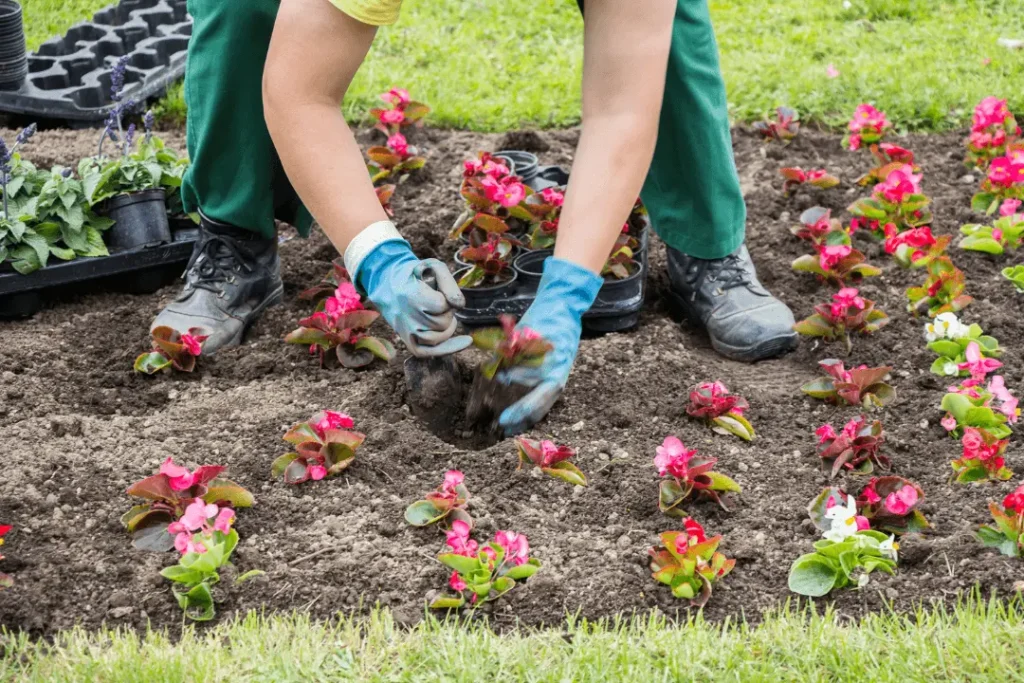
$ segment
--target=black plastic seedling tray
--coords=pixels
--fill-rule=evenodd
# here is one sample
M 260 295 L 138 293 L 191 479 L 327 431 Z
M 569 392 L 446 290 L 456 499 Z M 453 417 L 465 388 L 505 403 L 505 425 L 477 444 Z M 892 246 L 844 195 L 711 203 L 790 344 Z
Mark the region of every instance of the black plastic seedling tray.
M 31 316 L 43 308 L 48 301 L 65 295 L 86 293 L 92 291 L 119 291 L 136 294 L 151 293 L 180 276 L 191 254 L 199 229 L 183 221 L 174 226 L 171 242 L 152 247 L 146 247 L 112 253 L 108 256 L 77 259 L 65 262 L 52 260 L 47 267 L 26 275 L 0 267 L 0 318 L 21 318 Z
M 192 22 L 186 10 L 186 0 L 123 0 L 96 13 L 92 20 L 73 25 L 64 36 L 47 41 L 28 57 L 28 77 L 20 89 L 11 91 L 0 90 L 0 112 L 30 116 L 37 120 L 52 119 L 70 122 L 95 122 L 104 120 L 112 106 L 110 87 L 110 70 L 122 56 L 129 55 L 125 81 L 125 97 L 140 101 L 163 94 L 169 85 L 182 77 Z

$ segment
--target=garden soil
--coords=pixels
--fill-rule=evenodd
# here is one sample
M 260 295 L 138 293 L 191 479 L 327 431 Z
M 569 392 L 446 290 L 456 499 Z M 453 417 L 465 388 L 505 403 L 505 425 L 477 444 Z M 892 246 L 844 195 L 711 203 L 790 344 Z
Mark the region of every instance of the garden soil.
M 454 420 L 450 428 L 429 430 L 406 403 L 401 358 L 363 370 L 321 369 L 307 350 L 281 341 L 311 307 L 295 295 L 328 272 L 336 251 L 318 230 L 306 241 L 283 225 L 281 250 L 286 299 L 256 323 L 243 346 L 201 359 L 196 373 L 145 377 L 132 373 L 133 357 L 148 348 L 148 324 L 179 288 L 173 284 L 150 296 L 103 294 L 67 299 L 28 320 L 0 323 L 0 521 L 13 524 L 0 565 L 17 583 L 0 595 L 0 625 L 43 636 L 76 624 L 178 628 L 183 618 L 160 571 L 175 557 L 134 550 L 118 519 L 131 503 L 124 490 L 171 456 L 182 464 L 226 464 L 229 476 L 255 492 L 256 506 L 238 512 L 237 572 L 262 569 L 265 576 L 237 586 L 227 579 L 215 588 L 221 620 L 251 610 L 304 610 L 320 618 L 385 605 L 407 624 L 423 618 L 425 597 L 445 587 L 448 573 L 434 559 L 444 540 L 438 528 L 411 529 L 403 520 L 404 507 L 438 485 L 447 468 L 465 471 L 479 540 L 501 528 L 524 532 L 544 569 L 493 607 L 496 626 L 558 624 L 568 612 L 591 618 L 656 611 L 684 617 L 690 609 L 651 579 L 646 552 L 660 533 L 679 524 L 659 513 L 655 448 L 670 433 L 709 456 L 744 488 L 725 511 L 706 501 L 688 509 L 711 532 L 725 535 L 721 549 L 738 563 L 704 609 L 708 619 L 757 615 L 790 599 L 786 583 L 789 565 L 819 537 L 806 515 L 806 504 L 829 482 L 816 457 L 814 430 L 825 421 L 839 426 L 859 412 L 810 400 L 798 387 L 819 374 L 816 361 L 841 354 L 841 348 L 804 340 L 796 353 L 748 366 L 716 356 L 702 332 L 672 319 L 665 298 L 664 247 L 653 242 L 649 296 L 637 329 L 584 340 L 566 394 L 534 433 L 579 447 L 578 463 L 591 482 L 581 489 L 518 467 L 513 441 L 490 442 Z M 895 472 L 921 484 L 933 530 L 904 542 L 898 576 L 873 575 L 867 587 L 830 596 L 839 613 L 852 618 L 893 605 L 906 610 L 921 601 L 952 601 L 965 589 L 1011 595 L 1020 566 L 975 542 L 972 531 L 988 519 L 987 501 L 1000 499 L 1014 484 L 954 485 L 948 480 L 959 445 L 944 434 L 937 408 L 947 382 L 928 373 L 932 357 L 924 347 L 923 324 L 905 311 L 904 290 L 924 274 L 902 270 L 863 234 L 856 242 L 885 272 L 862 287 L 893 319 L 875 338 L 856 338 L 850 362 L 891 365 L 899 399 L 882 412 Z M 745 130 L 735 131 L 736 157 L 749 210 L 749 244 L 764 284 L 803 317 L 832 291 L 788 267 L 807 248 L 788 232 L 802 210 L 819 203 L 839 212 L 863 192 L 851 182 L 869 167 L 867 154 L 842 151 L 838 136 L 806 129 L 790 146 L 765 145 Z M 420 256 L 451 257 L 447 230 L 458 214 L 461 161 L 477 150 L 514 145 L 536 150 L 544 163 L 569 164 L 578 131 L 515 134 L 514 138 L 426 129 L 414 135 L 429 161 L 423 173 L 400 187 L 394 204 L 399 224 Z M 350 413 L 367 438 L 354 465 L 335 479 L 289 487 L 270 478 L 270 463 L 285 451 L 284 430 L 325 407 Z M 1012 287 L 998 272 L 1013 260 L 951 250 L 977 300 L 964 314 L 1003 342 L 1008 386 L 1022 388 L 1022 321 Z M 975 219 L 968 208 L 978 177 L 966 177 L 959 135 L 909 136 L 901 141 L 917 153 L 941 235 Z M 718 379 L 749 400 L 758 438 L 751 443 L 716 434 L 683 413 L 689 387 Z M 94 147 L 94 131 L 43 131 L 25 151 L 35 162 L 72 164 Z M 781 196 L 780 166 L 826 167 L 844 180 L 838 189 Z M 1008 465 L 1024 471 L 1019 438 L 1009 446 Z

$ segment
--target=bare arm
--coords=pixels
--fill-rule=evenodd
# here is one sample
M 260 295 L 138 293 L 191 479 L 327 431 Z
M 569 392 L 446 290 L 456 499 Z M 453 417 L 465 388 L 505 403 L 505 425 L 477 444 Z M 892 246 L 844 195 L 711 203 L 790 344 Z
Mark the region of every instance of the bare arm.
M 376 28 L 357 21 L 324 0 L 282 0 L 271 42 L 263 83 L 266 122 L 288 176 L 299 195 L 338 250 L 343 252 L 353 238 L 368 225 L 388 219 L 376 196 L 360 150 L 342 114 L 340 105 L 376 34 Z
M 583 127 L 562 212 L 555 255 L 597 273 L 601 270 L 640 191 L 653 155 L 665 82 L 675 0 L 586 0 L 583 93 Z

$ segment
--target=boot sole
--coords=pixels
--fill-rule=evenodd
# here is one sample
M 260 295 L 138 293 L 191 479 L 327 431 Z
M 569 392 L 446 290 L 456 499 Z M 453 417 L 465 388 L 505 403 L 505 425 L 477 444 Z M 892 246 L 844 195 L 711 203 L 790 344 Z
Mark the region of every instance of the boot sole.
M 799 336 L 795 331 L 764 340 L 747 347 L 737 347 L 722 343 L 708 333 L 702 320 L 691 314 L 682 297 L 671 291 L 667 291 L 670 311 L 674 313 L 675 317 L 685 319 L 693 325 L 702 329 L 708 337 L 714 350 L 721 355 L 729 359 L 749 363 L 772 358 L 791 352 L 796 349 L 799 343 Z

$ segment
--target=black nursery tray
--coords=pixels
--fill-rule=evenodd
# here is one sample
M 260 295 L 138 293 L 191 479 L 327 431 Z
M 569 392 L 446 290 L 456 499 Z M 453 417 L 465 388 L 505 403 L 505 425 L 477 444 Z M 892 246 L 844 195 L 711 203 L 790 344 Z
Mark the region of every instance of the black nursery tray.
M 650 226 L 648 221 L 640 239 L 640 248 L 636 259 L 640 265 L 638 273 L 623 281 L 609 281 L 602 287 L 594 304 L 583 316 L 583 326 L 585 331 L 598 334 L 623 331 L 635 327 L 639 321 L 640 311 L 646 296 Z M 496 300 L 485 308 L 462 308 L 454 314 L 467 327 L 489 326 L 497 324 L 500 315 L 511 315 L 519 319 L 535 300 L 536 283 L 520 282 L 511 296 Z
M 29 115 L 34 118 L 84 122 L 92 122 L 104 120 L 112 106 L 110 87 L 110 70 L 123 55 L 129 56 L 125 80 L 125 96 L 140 101 L 163 94 L 169 85 L 182 77 L 192 22 L 186 10 L 186 0 L 123 0 L 119 3 L 98 11 L 91 21 L 77 24 L 70 28 L 65 36 L 47 41 L 28 57 L 29 73 L 25 84 L 17 91 L 0 91 L 0 112 Z
M 0 318 L 19 318 L 31 316 L 43 308 L 48 301 L 67 294 L 80 294 L 92 291 L 119 291 L 136 294 L 151 293 L 179 277 L 192 252 L 199 230 L 182 221 L 174 230 L 172 243 L 117 252 L 105 257 L 79 258 L 65 262 L 52 259 L 47 267 L 26 275 L 10 270 L 0 269 Z

